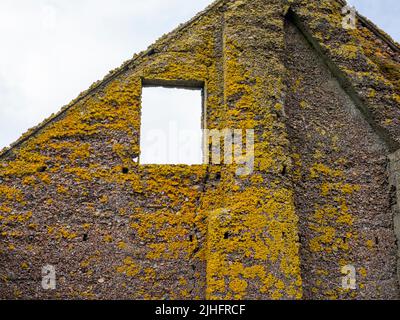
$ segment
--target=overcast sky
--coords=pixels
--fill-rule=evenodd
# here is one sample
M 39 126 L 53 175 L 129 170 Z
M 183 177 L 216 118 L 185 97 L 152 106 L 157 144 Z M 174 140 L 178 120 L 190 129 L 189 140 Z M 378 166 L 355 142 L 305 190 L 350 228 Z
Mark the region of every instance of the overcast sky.
M 163 34 L 168 32 L 185 21 L 214 1 L 210 0 L 40 0 L 0 0 L 0 148 L 10 144 L 29 128 L 36 125 L 76 97 L 82 91 L 126 60 L 131 58 L 133 54 L 146 48 Z M 396 0 L 351 0 L 358 10 L 368 17 L 400 42 L 400 2 Z

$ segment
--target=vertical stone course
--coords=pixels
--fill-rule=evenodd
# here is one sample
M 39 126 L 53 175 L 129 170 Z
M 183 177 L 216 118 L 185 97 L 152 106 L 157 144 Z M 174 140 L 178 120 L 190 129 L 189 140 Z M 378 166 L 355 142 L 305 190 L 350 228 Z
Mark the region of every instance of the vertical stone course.
M 394 220 L 394 228 L 397 239 L 398 251 L 398 258 L 397 271 L 400 282 L 400 150 L 399 150 L 389 155 L 389 162 L 390 160 L 389 169 L 389 178 L 391 189 L 391 202 L 393 210 Z
M 343 90 L 338 81 L 300 31 L 292 22 L 288 21 L 286 27 L 288 82 L 289 87 L 286 105 L 288 127 L 295 165 L 293 176 L 295 187 L 296 208 L 300 218 L 302 271 L 305 298 L 339 299 L 398 298 L 398 281 L 395 273 L 397 247 L 393 230 L 392 209 L 390 203 L 391 194 L 388 181 L 386 155 L 389 151 L 385 144 L 370 126 L 347 93 Z M 357 290 L 343 290 L 341 269 L 347 265 L 352 265 L 357 271 Z

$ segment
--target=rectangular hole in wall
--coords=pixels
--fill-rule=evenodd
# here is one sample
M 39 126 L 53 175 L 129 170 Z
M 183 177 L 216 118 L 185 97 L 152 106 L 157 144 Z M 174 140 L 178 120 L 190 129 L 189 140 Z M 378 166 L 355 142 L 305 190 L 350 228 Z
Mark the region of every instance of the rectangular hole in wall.
M 167 86 L 163 83 L 157 87 L 157 83 L 151 83 L 144 86 L 142 92 L 140 147 L 141 151 L 140 158 L 140 164 L 177 165 L 181 164 L 188 165 L 197 165 L 203 163 L 202 132 L 203 98 L 203 89 L 197 85 L 195 86 L 186 85 L 172 86 Z

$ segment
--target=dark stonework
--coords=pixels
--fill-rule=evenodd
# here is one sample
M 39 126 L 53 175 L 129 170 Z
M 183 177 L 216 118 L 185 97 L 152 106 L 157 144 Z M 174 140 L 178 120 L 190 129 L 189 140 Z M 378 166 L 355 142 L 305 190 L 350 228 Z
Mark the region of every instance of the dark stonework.
M 364 119 L 359 110 L 297 28 L 291 23 L 287 21 L 286 30 L 288 80 L 289 92 L 286 103 L 289 133 L 293 149 L 295 166 L 294 173 L 296 196 L 296 207 L 300 216 L 300 235 L 302 240 L 301 255 L 303 268 L 304 290 L 305 298 L 330 298 L 335 295 L 333 288 L 340 292 L 341 280 L 341 266 L 349 264 L 356 268 L 358 275 L 357 279 L 360 290 L 359 298 L 398 298 L 397 276 L 395 272 L 397 247 L 393 230 L 392 208 L 389 203 L 391 196 L 387 173 L 387 158 L 388 150 L 383 142 Z M 351 292 L 337 294 L 342 298 L 351 298 Z

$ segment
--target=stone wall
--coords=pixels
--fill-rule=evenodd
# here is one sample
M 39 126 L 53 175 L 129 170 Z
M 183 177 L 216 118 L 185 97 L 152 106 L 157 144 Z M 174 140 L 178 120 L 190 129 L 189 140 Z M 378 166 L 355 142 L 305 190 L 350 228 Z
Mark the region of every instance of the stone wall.
M 280 0 L 257 0 L 220 3 L 184 27 L 158 41 L 152 48 L 77 100 L 72 105 L 1 158 L 0 165 L 1 188 L 0 193 L 1 236 L 0 261 L 0 298 L 45 299 L 49 298 L 82 299 L 297 299 L 302 297 L 297 221 L 291 180 L 287 173 L 290 162 L 285 124 L 282 116 L 285 91 L 282 54 L 284 50 L 284 8 Z M 205 83 L 205 118 L 208 129 L 255 129 L 255 166 L 250 175 L 237 177 L 235 165 L 173 166 L 141 166 L 135 160 L 139 156 L 141 92 L 143 81 L 150 84 Z M 57 290 L 44 290 L 41 286 L 41 270 L 44 265 L 54 265 L 57 276 Z
M 293 179 L 295 186 L 295 205 L 300 218 L 300 228 L 303 287 L 305 298 L 339 299 L 364 298 L 398 298 L 398 286 L 396 272 L 396 257 L 397 249 L 393 227 L 392 212 L 390 204 L 390 191 L 386 168 L 388 149 L 385 144 L 370 126 L 351 98 L 345 91 L 317 53 L 295 25 L 288 20 L 286 28 L 288 81 L 289 88 L 286 103 L 287 120 L 294 161 Z M 342 268 L 348 265 L 356 269 L 357 290 L 343 290 L 342 285 Z
M 133 60 L 130 66 L 77 100 L 59 116 L 19 146 L 0 159 L 0 297 L 11 299 L 197 299 L 205 297 L 206 279 L 206 210 L 201 211 L 200 207 L 206 182 L 211 185 L 215 179 L 207 166 L 139 166 L 136 160 L 140 153 L 139 139 L 142 79 L 172 82 L 207 83 L 207 104 L 210 110 L 219 110 L 214 98 L 221 95 L 215 85 L 217 78 L 216 37 L 221 26 L 218 12 L 213 10 L 189 26 L 159 40 L 157 48 Z M 56 271 L 57 290 L 43 290 L 42 285 L 42 266 L 53 265 Z
M 391 200 L 392 208 L 394 215 L 394 229 L 397 237 L 398 249 L 398 264 L 397 269 L 399 280 L 400 282 L 400 245 L 399 247 L 400 239 L 400 150 L 388 156 L 389 157 L 390 163 L 389 168 L 389 172 L 391 191 Z
M 398 149 L 400 132 L 396 67 L 400 57 L 382 44 L 382 51 L 375 55 L 376 36 L 361 28 L 351 33 L 341 28 L 341 6 L 337 1 L 282 0 L 221 1 L 161 39 L 85 92 L 60 112 L 26 134 L 10 149 L 0 155 L 0 299 L 312 299 L 333 298 L 354 299 L 399 297 L 395 271 L 397 251 L 391 204 L 395 203 L 387 172 L 387 155 Z M 254 172 L 247 176 L 237 176 L 235 165 L 167 166 L 142 166 L 137 163 L 139 153 L 142 84 L 187 85 L 204 83 L 204 121 L 208 129 L 254 129 L 255 148 Z M 353 265 L 357 272 L 357 289 L 351 291 L 341 288 L 341 266 Z M 42 266 L 51 265 L 56 268 L 57 286 L 56 290 L 44 290 L 41 285 Z M 307 41 L 286 16 L 290 5 L 308 33 Z M 344 73 L 340 78 L 329 73 L 333 66 Z M 398 162 L 393 160 L 391 179 L 393 183 Z

